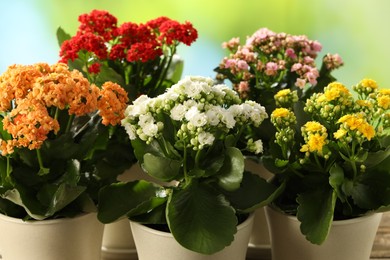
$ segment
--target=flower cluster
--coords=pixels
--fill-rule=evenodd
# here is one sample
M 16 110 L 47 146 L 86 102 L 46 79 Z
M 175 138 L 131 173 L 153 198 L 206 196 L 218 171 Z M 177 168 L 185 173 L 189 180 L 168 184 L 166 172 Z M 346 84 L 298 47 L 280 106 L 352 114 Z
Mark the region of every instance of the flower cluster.
M 164 130 L 164 123 L 160 114 L 165 114 L 169 116 L 177 130 L 176 136 L 168 139 L 172 139 L 176 140 L 173 146 L 185 149 L 201 150 L 213 145 L 215 140 L 223 138 L 228 135 L 242 131 L 241 128 L 251 125 L 258 127 L 267 116 L 264 108 L 259 104 L 252 101 L 241 102 L 236 92 L 225 85 L 213 85 L 213 80 L 209 78 L 195 77 L 187 77 L 170 88 L 165 93 L 160 95 L 155 98 L 149 98 L 146 96 L 141 96 L 131 105 L 126 109 L 126 118 L 122 120 L 122 124 L 126 129 L 131 140 L 138 138 L 149 144 L 153 141 L 161 138 Z M 251 140 L 249 147 L 252 152 L 257 151 L 257 153 L 261 152 L 262 145 L 261 140 Z
M 57 134 L 61 127 L 56 114 L 57 110 L 67 110 L 69 115 L 80 116 L 86 115 L 99 110 L 105 125 L 117 125 L 124 116 L 127 100 L 127 93 L 117 84 L 110 82 L 106 82 L 101 90 L 96 86 L 92 84 L 77 70 L 70 71 L 67 65 L 59 63 L 50 66 L 44 62 L 32 65 L 12 65 L 0 78 L 0 93 L 2 97 L 1 104 L 3 130 L 7 131 L 12 137 L 9 141 L 1 139 L 2 155 L 12 154 L 15 147 L 26 147 L 30 149 L 39 149 L 42 144 L 48 137 L 49 133 Z M 116 102 L 116 106 L 107 105 Z
M 67 215 L 71 212 L 77 211 L 75 205 L 82 205 L 78 199 L 87 196 L 84 192 L 90 186 L 99 185 L 98 181 L 105 181 L 105 177 L 89 170 L 84 172 L 84 162 L 89 160 L 95 148 L 95 141 L 99 136 L 99 129 L 111 126 L 118 125 L 123 118 L 128 99 L 126 91 L 116 83 L 106 81 L 101 88 L 89 82 L 78 70 L 71 70 L 65 63 L 58 63 L 51 65 L 43 62 L 31 65 L 11 65 L 0 77 L 0 116 L 1 120 L 0 129 L 0 148 L 1 152 L 0 163 L 1 172 L 0 184 L 1 188 L 0 195 L 0 212 L 8 215 L 25 217 L 27 213 L 30 218 L 39 219 Z M 15 205 L 23 206 L 17 209 L 14 213 Z M 98 196 L 90 194 L 92 200 Z M 96 178 L 96 182 L 91 180 Z M 19 210 L 23 207 L 24 211 Z
M 144 24 L 139 24 L 128 22 L 118 25 L 116 17 L 106 11 L 94 10 L 87 14 L 83 14 L 79 16 L 80 25 L 75 35 L 71 38 L 59 29 L 59 40 L 61 44 L 60 54 L 61 62 L 67 63 L 72 67 L 82 71 L 89 80 L 99 85 L 108 80 L 115 81 L 125 88 L 132 100 L 142 94 L 153 96 L 162 93 L 168 87 L 174 83 L 169 80 L 175 80 L 168 70 L 172 68 L 172 64 L 178 45 L 182 43 L 190 46 L 197 38 L 197 32 L 190 22 L 180 23 L 166 17 L 160 17 L 149 21 Z
M 216 69 L 218 79 L 223 80 L 227 79 L 232 82 L 234 90 L 237 90 L 241 98 L 260 101 L 266 105 L 273 103 L 272 95 L 283 88 L 304 90 L 305 87 L 312 87 L 316 86 L 322 77 L 330 77 L 330 72 L 344 64 L 341 58 L 338 54 L 326 54 L 323 59 L 323 66 L 320 71 L 316 65 L 315 60 L 322 49 L 321 44 L 317 41 L 310 40 L 306 35 L 292 35 L 284 33 L 276 33 L 266 28 L 261 28 L 252 35 L 248 37 L 245 44 L 240 45 L 239 38 L 234 38 L 222 45 L 225 48 L 230 52 L 229 56 L 225 57 Z
M 237 92 L 225 85 L 216 83 L 210 78 L 194 76 L 187 76 L 160 95 L 153 98 L 142 95 L 127 107 L 122 124 L 131 139 L 135 154 L 145 173 L 159 184 L 141 180 L 125 183 L 116 183 L 102 189 L 99 195 L 99 206 L 98 219 L 104 223 L 110 223 L 124 216 L 142 223 L 167 225 L 177 242 L 187 249 L 204 254 L 215 254 L 233 241 L 240 218 L 244 218 L 256 209 L 269 203 L 278 191 L 277 187 L 256 175 L 244 170 L 244 161 L 243 151 L 249 154 L 258 154 L 263 152 L 262 140 L 254 138 L 250 133 L 261 125 L 268 116 L 263 106 L 253 101 L 242 101 Z M 115 203 L 118 198 L 123 198 L 132 194 L 125 204 Z M 198 239 L 187 240 L 189 235 Z M 160 219 L 153 216 L 165 216 Z
M 292 213 L 297 215 L 302 224 L 301 229 L 309 241 L 319 244 L 325 241 L 332 219 L 349 218 L 361 215 L 371 211 L 385 210 L 390 202 L 384 194 L 388 192 L 388 188 L 379 183 L 389 179 L 388 168 L 390 157 L 389 119 L 390 111 L 390 89 L 380 89 L 375 81 L 371 79 L 364 79 L 351 88 L 356 92 L 356 97 L 340 82 L 329 83 L 322 92 L 313 94 L 307 101 L 302 110 L 294 109 L 290 106 L 275 109 L 271 115 L 271 121 L 277 130 L 274 138 L 274 142 L 265 161 L 268 166 L 275 174 L 275 182 L 287 184 L 283 194 L 275 201 L 275 205 L 286 211 L 293 209 Z M 320 207 L 315 205 L 319 201 L 327 202 Z M 274 98 L 279 98 L 284 95 L 278 93 Z M 318 216 L 314 220 L 311 216 Z M 311 228 L 317 226 L 321 228 Z

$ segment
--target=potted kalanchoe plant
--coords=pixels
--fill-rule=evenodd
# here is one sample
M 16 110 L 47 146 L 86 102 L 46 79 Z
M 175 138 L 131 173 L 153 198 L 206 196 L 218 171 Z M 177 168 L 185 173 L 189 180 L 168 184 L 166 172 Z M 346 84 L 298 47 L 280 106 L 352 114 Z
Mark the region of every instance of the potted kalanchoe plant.
M 32 65 L 12 65 L 0 77 L 0 119 L 0 213 L 17 218 L 40 220 L 74 216 L 83 212 L 96 211 L 97 193 L 101 187 L 113 182 L 116 177 L 109 170 L 96 172 L 90 170 L 90 155 L 96 148 L 99 129 L 118 124 L 123 117 L 127 102 L 127 93 L 117 83 L 107 82 L 100 88 L 92 84 L 77 70 L 70 71 L 67 65 L 62 63 L 50 65 L 43 63 L 39 63 Z M 90 113 L 94 113 L 94 117 L 88 117 Z
M 352 87 L 354 94 L 340 82 L 332 82 L 325 87 L 323 92 L 316 93 L 307 99 L 299 118 L 292 110 L 293 103 L 296 98 L 297 93 L 277 93 L 275 97 L 278 106 L 269 117 L 277 130 L 273 143 L 264 158 L 264 162 L 268 169 L 275 174 L 273 184 L 286 186 L 280 196 L 272 203 L 272 207 L 276 208 L 287 214 L 296 216 L 301 223 L 301 231 L 308 241 L 314 244 L 323 244 L 326 240 L 332 223 L 336 220 L 350 219 L 376 212 L 386 211 L 390 209 L 390 145 L 390 93 L 389 89 L 380 89 L 375 81 L 370 79 L 364 79 Z
M 116 17 L 107 11 L 93 10 L 89 13 L 80 15 L 78 19 L 80 23 L 76 34 L 72 37 L 61 28 L 57 29 L 57 37 L 61 46 L 60 53 L 61 61 L 68 64 L 70 68 L 75 68 L 82 72 L 91 82 L 99 86 L 109 80 L 117 83 L 123 87 L 127 92 L 131 101 L 143 94 L 153 97 L 161 93 L 180 79 L 183 66 L 183 62 L 176 53 L 180 44 L 191 45 L 198 37 L 197 31 L 189 21 L 182 23 L 164 16 L 139 24 L 132 22 L 125 22 L 119 25 Z
M 316 59 L 322 49 L 321 43 L 315 40 L 311 40 L 305 35 L 293 35 L 282 32 L 278 33 L 272 31 L 267 28 L 261 28 L 249 36 L 244 44 L 240 44 L 240 38 L 233 38 L 229 41 L 221 45 L 229 51 L 229 55 L 223 58 L 219 65 L 215 70 L 217 73 L 216 78 L 221 81 L 229 81 L 243 100 L 252 100 L 260 103 L 265 106 L 267 113 L 271 113 L 275 107 L 274 95 L 280 90 L 291 91 L 297 90 L 297 100 L 305 100 L 313 93 L 321 91 L 330 82 L 335 80 L 331 72 L 344 64 L 341 58 L 338 54 L 329 54 L 323 55 L 321 67 L 318 69 Z M 262 127 L 270 128 L 268 131 L 258 131 L 259 136 L 263 139 L 265 150 L 268 146 L 268 142 L 274 134 L 275 130 L 268 118 L 264 123 Z
M 267 116 L 264 107 L 253 101 L 242 102 L 237 93 L 226 85 L 215 85 L 211 78 L 188 76 L 169 88 L 165 93 L 154 98 L 150 98 L 145 95 L 141 96 L 128 106 L 122 124 L 128 133 L 135 151 L 136 156 L 145 172 L 157 180 L 174 184 L 163 186 L 142 180 L 125 183 L 116 183 L 102 189 L 99 196 L 98 219 L 106 224 L 122 217 L 145 224 L 162 224 L 167 226 L 177 242 L 187 249 L 204 254 L 212 254 L 221 250 L 232 242 L 240 216 L 250 213 L 257 207 L 266 205 L 277 194 L 277 188 L 258 176 L 244 171 L 244 163 L 243 150 L 257 154 L 262 153 L 262 141 L 251 138 L 248 134 L 251 127 L 258 127 Z
M 184 44 L 190 46 L 198 37 L 197 31 L 190 22 L 181 23 L 167 17 L 159 17 L 142 24 L 130 22 L 125 22 L 119 25 L 116 17 L 107 11 L 101 10 L 92 10 L 91 12 L 80 15 L 78 19 L 80 23 L 76 34 L 72 37 L 61 28 L 57 29 L 57 36 L 60 47 L 60 62 L 66 63 L 70 68 L 79 70 L 90 82 L 100 86 L 107 81 L 115 82 L 125 89 L 128 95 L 128 103 L 134 101 L 138 96 L 145 94 L 152 97 L 162 93 L 181 78 L 183 62 L 176 53 L 179 45 Z M 96 165 L 102 168 L 110 168 L 120 174 L 136 162 L 129 139 L 122 127 L 113 126 L 113 127 L 103 129 L 97 142 L 100 144 L 93 157 Z

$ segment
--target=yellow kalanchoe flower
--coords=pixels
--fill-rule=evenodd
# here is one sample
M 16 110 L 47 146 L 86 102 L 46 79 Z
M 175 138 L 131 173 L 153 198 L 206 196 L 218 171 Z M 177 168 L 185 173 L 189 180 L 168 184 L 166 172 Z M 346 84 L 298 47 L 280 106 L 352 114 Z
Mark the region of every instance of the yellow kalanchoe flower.
M 390 93 L 388 94 L 380 94 L 378 97 L 378 106 L 386 110 L 390 108 Z
M 307 143 L 303 145 L 300 151 L 303 152 L 308 152 L 306 151 L 312 152 L 310 153 L 316 152 L 320 155 L 322 155 L 322 151 L 324 146 L 327 144 L 327 140 L 325 135 L 322 135 L 318 133 L 314 134 L 312 134 L 308 135 L 307 142 Z
M 327 135 L 327 130 L 323 125 L 318 122 L 314 121 L 310 121 L 303 125 L 301 129 L 302 130 L 302 134 L 306 143 L 301 147 L 300 151 L 303 152 L 316 152 L 320 155 L 322 155 L 323 148 L 328 142 L 327 138 L 328 134 Z
M 347 130 L 355 131 L 356 130 L 362 134 L 367 140 L 371 140 L 375 135 L 375 131 L 374 127 L 369 124 L 364 118 L 364 114 L 347 114 L 339 119 L 337 123 L 342 123 L 342 128 L 343 126 Z M 340 131 L 339 133 L 335 132 L 338 134 L 334 136 L 337 140 L 343 136 Z M 336 137 L 337 135 L 339 138 Z
M 332 82 L 327 86 L 325 91 L 324 94 L 327 100 L 327 101 L 331 101 L 343 96 L 350 96 L 351 94 L 347 88 L 342 84 L 338 82 Z
M 321 124 L 315 121 L 310 121 L 306 123 L 304 127 L 305 127 L 305 131 L 310 132 L 319 132 L 319 131 L 323 132 L 325 131 L 326 133 L 326 128 Z
M 278 118 L 286 117 L 290 114 L 290 110 L 289 110 L 285 108 L 278 108 L 276 109 L 272 112 L 271 117 Z
M 361 80 L 359 84 L 363 87 L 367 88 L 376 89 L 378 88 L 378 85 L 376 81 L 371 79 L 365 79 Z
M 289 89 L 283 89 L 276 93 L 274 97 L 277 98 L 284 97 L 291 93 L 291 90 Z

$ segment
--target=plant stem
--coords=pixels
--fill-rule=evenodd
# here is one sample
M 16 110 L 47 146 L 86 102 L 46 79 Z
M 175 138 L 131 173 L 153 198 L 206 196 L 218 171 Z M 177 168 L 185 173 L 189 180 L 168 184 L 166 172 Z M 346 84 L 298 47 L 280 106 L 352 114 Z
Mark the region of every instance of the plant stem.
M 10 158 L 9 156 L 5 157 L 7 158 L 6 173 L 6 179 L 9 184 L 11 181 L 10 175 L 11 171 L 10 166 Z
M 163 72 L 160 77 L 158 83 L 157 81 L 156 88 L 154 89 L 159 89 L 163 82 L 166 76 L 168 70 L 171 64 L 173 57 L 173 56 L 176 52 L 176 45 L 174 45 L 173 45 L 171 50 L 170 48 L 170 53 L 167 64 L 163 70 Z
M 66 133 L 70 132 L 71 127 L 73 122 L 73 120 L 75 116 L 74 114 L 72 115 L 70 115 L 68 120 L 65 132 Z
M 44 169 L 44 167 L 41 154 L 40 149 L 36 149 L 36 152 L 38 161 L 40 168 L 40 169 Z

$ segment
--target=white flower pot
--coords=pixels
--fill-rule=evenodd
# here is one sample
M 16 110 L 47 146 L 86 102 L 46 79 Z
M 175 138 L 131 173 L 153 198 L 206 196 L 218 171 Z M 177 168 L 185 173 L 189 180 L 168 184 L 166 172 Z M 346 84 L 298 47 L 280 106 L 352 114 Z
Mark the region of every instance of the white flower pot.
M 102 245 L 102 256 L 103 260 L 115 259 L 138 260 L 133 237 L 130 226 L 129 227 L 128 219 L 125 218 L 109 224 L 105 224 L 104 229 Z M 143 172 L 139 164 L 135 164 L 118 177 L 119 180 L 124 182 L 131 181 L 139 179 L 145 179 L 147 176 L 147 174 Z
M 268 259 L 271 255 L 271 250 L 270 239 L 264 208 L 260 208 L 255 211 L 254 223 L 252 231 L 250 238 L 248 251 L 247 255 L 252 258 L 263 258 Z M 256 174 L 265 179 L 271 178 L 274 175 L 266 169 L 261 162 L 257 162 L 250 159 L 245 159 L 245 170 L 252 172 L 254 174 Z
M 132 260 L 138 260 L 137 253 L 130 225 L 128 219 L 125 218 L 109 224 L 104 224 L 104 229 L 102 245 L 102 260 L 117 260 L 121 259 Z M 122 174 L 118 177 L 119 181 L 128 182 L 128 181 L 141 180 L 141 179 L 151 181 L 158 183 L 158 181 L 149 176 L 146 172 L 145 174 L 142 169 L 138 163 L 136 163 Z M 166 185 L 168 183 L 160 183 Z
M 71 218 L 66 218 L 50 220 L 34 221 L 25 221 L 0 214 L 0 259 L 9 260 L 79 260 L 95 260 L 100 259 L 102 235 L 103 233 L 103 225 L 97 220 L 96 213 L 90 213 Z
M 376 233 L 382 217 L 382 213 L 377 213 L 357 218 L 346 220 L 334 221 L 326 241 L 321 245 L 310 244 L 300 232 L 300 223 L 296 217 L 287 215 L 275 210 L 270 207 L 266 207 L 266 215 L 269 226 L 272 249 L 272 259 L 275 260 L 369 260 Z
M 130 221 L 131 226 L 138 254 L 139 260 L 220 260 L 245 260 L 249 239 L 253 225 L 254 216 L 252 213 L 248 218 L 248 219 L 239 225 L 237 233 L 235 234 L 235 238 L 231 245 L 212 255 L 204 255 L 189 250 L 181 246 L 173 237 L 170 233 L 159 231 L 138 223 Z

